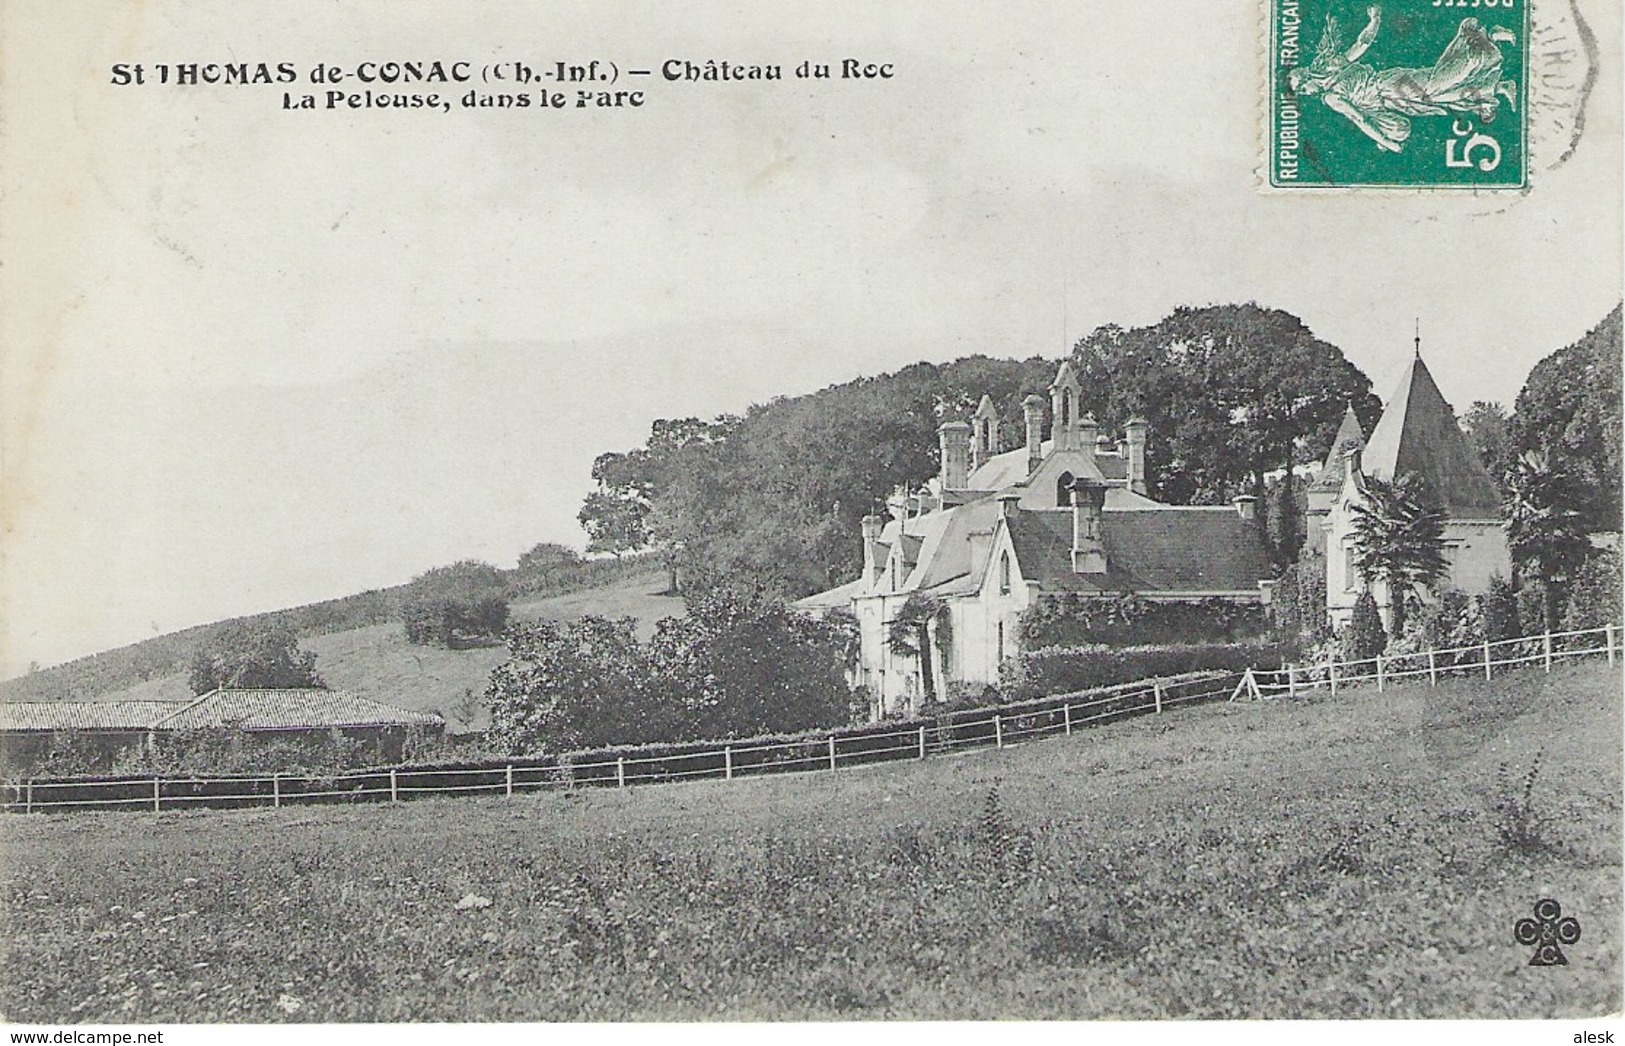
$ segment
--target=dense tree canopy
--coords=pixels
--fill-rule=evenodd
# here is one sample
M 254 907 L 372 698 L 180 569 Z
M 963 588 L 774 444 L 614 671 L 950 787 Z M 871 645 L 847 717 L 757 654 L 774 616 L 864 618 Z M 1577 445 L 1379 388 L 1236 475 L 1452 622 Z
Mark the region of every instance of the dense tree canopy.
M 1510 469 L 1526 454 L 1546 455 L 1552 468 L 1563 476 L 1562 505 L 1578 513 L 1583 526 L 1590 531 L 1618 531 L 1621 527 L 1621 309 L 1617 306 L 1599 325 L 1574 344 L 1556 352 L 1535 366 L 1518 396 L 1509 428 L 1506 464 Z
M 194 694 L 203 694 L 218 688 L 325 688 L 326 684 L 316 670 L 316 654 L 298 649 L 296 637 L 291 629 L 262 623 L 234 622 L 223 627 L 206 646 L 195 654 L 190 667 L 189 684 Z
M 1158 499 L 1178 504 L 1221 502 L 1245 492 L 1264 500 L 1266 474 L 1323 458 L 1350 403 L 1369 432 L 1382 408 L 1368 378 L 1335 347 L 1319 339 L 1292 313 L 1247 304 L 1178 309 L 1155 325 L 1132 329 L 1101 327 L 1080 341 L 1072 354 L 1083 385 L 1083 402 L 1106 430 L 1119 430 L 1132 416 L 1143 416 L 1150 424 L 1147 448 L 1148 467 Z
M 632 618 L 612 620 L 591 616 L 569 623 L 542 621 L 514 626 L 507 635 L 511 658 L 493 672 L 486 696 L 492 712 L 491 741 L 517 752 L 556 752 L 579 748 L 760 735 L 842 725 L 850 719 L 851 697 L 844 674 L 851 651 L 853 622 L 838 617 L 822 622 L 791 611 L 782 601 L 762 595 L 744 596 L 721 591 L 693 598 L 687 616 L 662 619 L 648 644 L 637 641 Z
M 506 574 L 490 564 L 469 560 L 429 570 L 415 578 L 408 587 L 403 602 L 403 616 L 408 640 L 414 644 L 452 647 L 494 642 L 506 625 L 509 612 Z

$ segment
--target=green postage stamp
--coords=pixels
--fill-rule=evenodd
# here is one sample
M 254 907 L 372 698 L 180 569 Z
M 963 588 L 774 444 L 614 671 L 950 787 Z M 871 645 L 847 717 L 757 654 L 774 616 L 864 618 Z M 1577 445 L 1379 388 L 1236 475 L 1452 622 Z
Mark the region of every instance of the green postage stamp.
M 1271 0 L 1268 169 L 1272 188 L 1522 188 L 1527 175 L 1528 0 L 1410 0 L 1381 4 L 1335 0 Z

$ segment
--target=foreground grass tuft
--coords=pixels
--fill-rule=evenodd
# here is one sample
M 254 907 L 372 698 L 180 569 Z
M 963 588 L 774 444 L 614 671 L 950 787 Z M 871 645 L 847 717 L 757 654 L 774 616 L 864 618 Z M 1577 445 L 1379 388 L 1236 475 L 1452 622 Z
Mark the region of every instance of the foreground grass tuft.
M 1204 707 L 998 751 L 824 774 L 489 800 L 428 800 L 388 807 L 14 817 L 0 820 L 5 895 L 0 1013 L 18 1022 L 723 1019 L 755 1018 L 1578 1017 L 1620 1008 L 1620 677 L 1598 666 L 1303 701 Z M 1511 928 L 1540 897 L 1553 897 L 1585 927 L 1566 968 L 1532 969 Z

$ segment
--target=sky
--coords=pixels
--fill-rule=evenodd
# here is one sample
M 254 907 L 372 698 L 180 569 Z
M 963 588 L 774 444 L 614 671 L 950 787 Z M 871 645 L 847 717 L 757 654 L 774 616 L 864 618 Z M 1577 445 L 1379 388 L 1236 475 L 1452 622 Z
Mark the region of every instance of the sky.
M 472 557 L 507 566 L 536 541 L 584 544 L 575 519 L 596 454 L 638 446 L 656 417 L 707 416 L 905 366 L 973 354 L 1058 357 L 1097 324 L 1151 324 L 1177 306 L 1252 300 L 1292 311 L 1364 370 L 1386 397 L 1408 358 L 1418 319 L 1429 366 L 1458 413 L 1479 398 L 1511 404 L 1531 365 L 1593 327 L 1621 298 L 1620 10 L 1610 2 L 1580 3 L 1604 57 L 1573 155 L 1539 143 L 1528 191 L 1484 194 L 1274 193 L 1259 191 L 1263 61 L 1255 0 L 1179 5 L 1177 18 L 1118 3 L 866 3 L 290 3 L 10 1 L 0 48 L 4 195 L 0 215 L 0 677 L 210 620 L 395 585 L 432 566 Z M 783 82 L 677 83 L 646 77 L 643 107 L 596 110 L 283 110 L 281 98 L 327 87 L 113 85 L 115 63 L 291 62 L 297 69 L 372 61 L 585 62 L 657 69 L 668 59 L 782 64 Z M 798 62 L 889 62 L 891 79 L 802 81 L 790 74 Z M 1529 118 L 1544 127 L 1565 101 L 1536 96 Z

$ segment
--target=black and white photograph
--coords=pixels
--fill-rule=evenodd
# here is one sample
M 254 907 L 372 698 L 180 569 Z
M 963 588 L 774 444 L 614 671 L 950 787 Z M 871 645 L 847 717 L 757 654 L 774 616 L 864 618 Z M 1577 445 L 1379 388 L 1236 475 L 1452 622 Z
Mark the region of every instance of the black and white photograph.
M 1625 632 L 1621 580 L 1624 17 L 1613 0 L 1216 0 L 1205 4 L 892 2 L 0 0 L 0 1021 L 11 1043 L 367 1042 L 859 1035 L 1033 1035 L 1060 1043 L 1225 1035 L 1588 1043 L 1625 1033 Z

